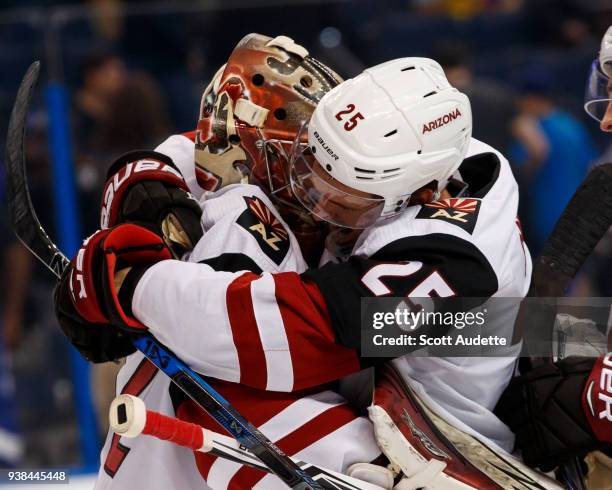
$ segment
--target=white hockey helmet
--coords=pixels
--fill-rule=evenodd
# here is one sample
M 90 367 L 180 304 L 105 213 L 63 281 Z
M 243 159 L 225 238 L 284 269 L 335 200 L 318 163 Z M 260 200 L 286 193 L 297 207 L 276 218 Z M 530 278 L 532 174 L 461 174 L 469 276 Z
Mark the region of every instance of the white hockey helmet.
M 348 228 L 365 228 L 380 220 L 391 217 L 405 210 L 413 193 L 426 185 L 434 183 L 437 195 L 445 187 L 465 156 L 472 131 L 471 111 L 468 97 L 449 84 L 440 65 L 432 59 L 414 57 L 393 60 L 368 69 L 358 76 L 342 83 L 323 96 L 306 128 L 308 145 L 298 136 L 291 155 L 290 176 L 294 194 L 306 208 L 323 220 Z
M 586 112 L 597 121 L 602 122 L 609 108 L 612 101 L 612 25 L 607 30 L 602 39 L 599 55 L 593 62 L 588 79 L 585 94 L 585 102 L 584 107 Z

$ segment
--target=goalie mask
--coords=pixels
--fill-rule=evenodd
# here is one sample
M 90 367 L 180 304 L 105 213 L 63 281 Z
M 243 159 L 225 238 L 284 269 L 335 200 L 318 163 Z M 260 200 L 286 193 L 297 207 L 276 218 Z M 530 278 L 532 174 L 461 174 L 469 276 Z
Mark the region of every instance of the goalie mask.
M 285 36 L 272 38 L 257 34 L 249 34 L 240 41 L 230 56 L 226 65 L 221 67 L 203 94 L 196 134 L 196 173 L 199 185 L 207 190 L 214 190 L 233 183 L 248 182 L 259 186 L 270 195 L 282 209 L 283 204 L 302 210 L 298 204 L 292 204 L 293 199 L 288 191 L 288 166 L 287 155 L 303 121 L 308 120 L 323 95 L 340 82 L 340 77 L 325 65 L 308 55 L 308 51 Z
M 598 57 L 592 64 L 587 83 L 584 108 L 589 115 L 601 123 L 603 130 L 612 130 L 612 26 L 610 26 L 607 31 L 602 40 L 600 52 Z M 608 123 L 604 126 L 604 120 Z
M 471 112 L 468 98 L 449 84 L 439 63 L 425 58 L 401 58 L 373 67 L 356 77 L 341 84 L 326 95 L 317 107 L 307 127 L 307 144 L 304 137 L 297 138 L 292 150 L 290 178 L 293 192 L 306 209 L 323 220 L 344 227 L 361 229 L 397 215 L 415 203 L 411 198 L 414 192 L 429 187 L 437 198 L 461 163 L 467 151 L 472 129 Z

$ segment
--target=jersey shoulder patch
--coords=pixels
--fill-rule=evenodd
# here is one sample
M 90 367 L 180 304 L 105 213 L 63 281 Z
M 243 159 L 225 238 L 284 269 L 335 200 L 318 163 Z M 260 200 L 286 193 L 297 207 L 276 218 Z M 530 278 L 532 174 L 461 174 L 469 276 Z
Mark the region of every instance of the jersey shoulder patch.
M 289 250 L 290 244 L 288 232 L 283 225 L 261 199 L 255 196 L 250 197 L 242 196 L 246 203 L 247 207 L 239 216 L 236 223 L 243 228 L 256 239 L 261 249 L 275 264 L 280 265 L 286 256 Z
M 481 199 L 467 198 L 450 198 L 440 200 L 423 205 L 415 217 L 418 219 L 439 219 L 457 226 L 472 234 L 477 221 L 481 203 Z

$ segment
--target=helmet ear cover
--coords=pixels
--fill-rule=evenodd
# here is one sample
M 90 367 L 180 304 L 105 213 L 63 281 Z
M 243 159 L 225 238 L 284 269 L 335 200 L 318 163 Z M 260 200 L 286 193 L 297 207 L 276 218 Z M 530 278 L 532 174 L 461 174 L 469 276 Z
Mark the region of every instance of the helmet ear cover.
M 602 39 L 601 45 L 598 57 L 592 63 L 585 91 L 584 104 L 584 108 L 587 114 L 599 122 L 602 122 L 612 100 L 612 25 L 607 30 Z
M 598 59 L 601 70 L 608 78 L 612 78 L 612 25 L 607 30 L 602 39 L 599 55 Z

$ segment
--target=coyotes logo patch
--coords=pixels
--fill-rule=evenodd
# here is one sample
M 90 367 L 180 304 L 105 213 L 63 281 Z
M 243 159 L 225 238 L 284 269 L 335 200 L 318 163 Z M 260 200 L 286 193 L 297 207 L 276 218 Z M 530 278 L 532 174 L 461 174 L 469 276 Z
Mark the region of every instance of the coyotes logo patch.
M 236 222 L 253 236 L 257 241 L 263 252 L 276 264 L 280 265 L 284 259 L 289 249 L 289 241 L 288 232 L 268 207 L 258 198 L 254 196 L 249 198 L 245 196 L 244 199 L 247 205 L 247 209 L 239 216 Z
M 473 231 L 477 220 L 481 202 L 479 199 L 465 198 L 451 198 L 437 201 L 423 205 L 415 218 L 422 219 L 440 219 L 458 226 L 471 234 Z

